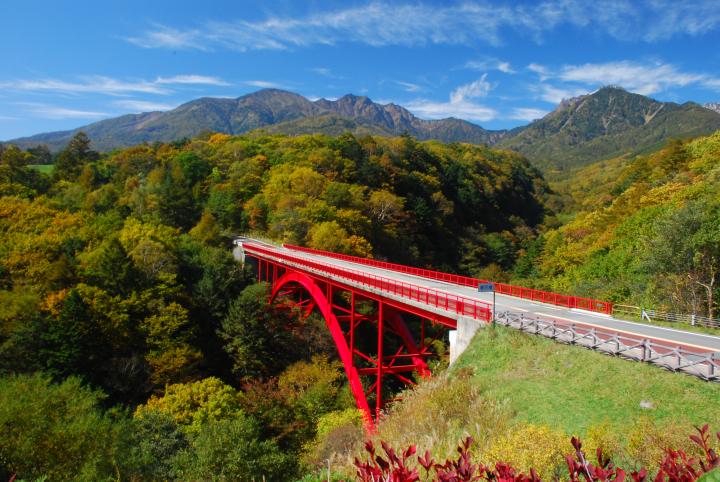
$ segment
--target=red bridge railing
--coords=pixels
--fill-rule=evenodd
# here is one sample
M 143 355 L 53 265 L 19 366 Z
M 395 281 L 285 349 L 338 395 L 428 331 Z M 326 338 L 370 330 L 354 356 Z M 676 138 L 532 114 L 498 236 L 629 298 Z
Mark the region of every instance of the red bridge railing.
M 342 260 L 351 262 L 409 274 L 430 279 L 442 281 L 463 286 L 476 287 L 480 283 L 488 283 L 488 281 L 475 278 L 419 268 L 365 258 L 285 244 L 284 247 L 293 250 Z M 613 311 L 613 304 L 609 302 L 588 298 L 565 295 L 502 283 L 494 283 L 496 292 L 502 294 L 565 307 L 586 310 L 610 315 Z
M 243 249 L 248 255 L 260 255 L 271 261 L 275 260 L 282 260 L 309 269 L 337 277 L 391 294 L 460 315 L 484 321 L 490 321 L 492 309 L 489 303 L 405 282 L 373 274 L 350 268 L 331 266 L 281 252 L 255 244 L 245 243 Z

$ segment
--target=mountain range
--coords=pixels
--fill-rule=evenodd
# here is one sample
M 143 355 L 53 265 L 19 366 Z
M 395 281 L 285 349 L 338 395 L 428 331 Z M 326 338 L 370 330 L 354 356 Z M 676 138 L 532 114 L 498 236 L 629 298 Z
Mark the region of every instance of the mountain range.
M 347 95 L 336 100 L 321 99 L 313 101 L 294 93 L 276 89 L 265 89 L 235 99 L 221 98 L 202 98 L 194 100 L 169 111 L 132 114 L 104 120 L 72 130 L 40 134 L 8 141 L 25 148 L 45 143 L 53 152 L 62 149 L 76 132 L 83 131 L 89 136 L 95 149 L 105 151 L 146 142 L 168 142 L 209 132 L 240 134 L 258 129 L 293 135 L 316 133 L 335 135 L 350 131 L 356 134 L 393 135 L 408 134 L 422 140 L 435 139 L 447 142 L 464 142 L 496 146 L 521 152 L 540 167 L 547 169 L 562 169 L 628 153 L 635 153 L 654 148 L 671 137 L 691 137 L 710 133 L 720 129 L 720 113 L 715 111 L 714 105 L 701 106 L 691 102 L 681 104 L 662 102 L 615 87 L 605 87 L 591 94 L 565 100 L 552 112 L 526 126 L 510 130 L 487 130 L 475 124 L 456 118 L 422 120 L 397 104 L 378 104 L 363 96 Z

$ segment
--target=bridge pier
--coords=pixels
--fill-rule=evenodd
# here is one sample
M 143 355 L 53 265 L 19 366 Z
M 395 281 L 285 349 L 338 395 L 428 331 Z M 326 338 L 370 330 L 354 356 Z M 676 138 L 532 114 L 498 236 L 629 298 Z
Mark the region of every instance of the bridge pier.
M 459 317 L 457 320 L 457 330 L 449 330 L 450 352 L 449 361 L 451 366 L 455 362 L 460 355 L 466 350 L 478 329 L 485 325 L 483 323 L 475 319 L 464 317 Z

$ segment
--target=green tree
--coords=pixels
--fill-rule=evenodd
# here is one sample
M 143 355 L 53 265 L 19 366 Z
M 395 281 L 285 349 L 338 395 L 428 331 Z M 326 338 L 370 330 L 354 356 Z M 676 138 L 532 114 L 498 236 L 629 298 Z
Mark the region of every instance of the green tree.
M 152 412 L 159 412 L 171 416 L 173 420 L 190 433 L 198 433 L 205 424 L 215 421 L 231 419 L 239 415 L 241 411 L 237 391 L 217 378 L 210 377 L 196 382 L 169 385 L 166 389 L 164 395 L 151 397 L 146 404 L 138 407 L 135 413 L 135 418 L 141 418 Z
M 720 269 L 720 207 L 716 202 L 702 199 L 670 212 L 658 222 L 644 252 L 644 264 L 650 272 L 660 277 L 675 276 L 680 281 L 676 286 L 682 289 L 677 295 L 679 305 L 693 305 L 692 300 L 696 295 L 696 289 L 700 287 L 707 317 L 713 318 L 715 314 L 716 294 Z
M 131 442 L 132 450 L 127 462 L 131 469 L 132 475 L 138 476 L 143 480 L 175 480 L 177 476 L 175 469 L 175 458 L 184 450 L 189 448 L 188 438 L 181 428 L 170 415 L 156 411 L 149 411 L 142 416 L 134 419 L 132 427 L 132 435 Z
M 99 374 L 96 366 L 104 359 L 107 354 L 105 350 L 105 341 L 91 317 L 87 306 L 78 292 L 72 289 L 62 303 L 62 307 L 58 316 L 46 319 L 46 325 L 40 336 L 41 340 L 41 347 L 39 355 L 47 370 L 58 378 L 81 374 L 89 381 L 96 381 Z
M 33 479 L 45 476 L 50 480 L 107 480 L 116 476 L 116 460 L 126 458 L 127 423 L 102 413 L 99 406 L 104 397 L 102 393 L 86 388 L 78 378 L 71 377 L 59 384 L 53 384 L 47 375 L 37 374 L 30 376 L 12 376 L 0 379 L 0 478 L 7 481 L 13 473 L 24 479 Z
M 214 422 L 204 425 L 198 434 L 192 439 L 192 448 L 184 451 L 177 457 L 176 468 L 178 477 L 183 480 L 238 481 L 241 480 L 255 480 L 284 481 L 293 479 L 296 469 L 290 456 L 283 454 L 274 442 L 260 440 L 259 426 L 252 418 L 240 415 L 232 419 Z
M 293 337 L 290 329 L 296 324 L 293 313 L 285 309 L 278 309 L 268 304 L 269 286 L 265 283 L 248 286 L 231 304 L 226 317 L 222 322 L 219 334 L 224 343 L 224 347 L 233 362 L 233 371 L 242 378 L 264 376 L 278 373 L 298 356 L 292 343 Z
M 55 179 L 72 180 L 77 179 L 82 171 L 84 164 L 97 160 L 99 156 L 97 152 L 91 150 L 90 145 L 91 141 L 85 133 L 81 131 L 75 134 L 64 150 L 59 153 L 55 162 L 55 167 L 53 174 Z
M 29 156 L 14 145 L 4 147 L 0 147 L 0 181 L 12 185 L 18 182 L 26 176 L 26 167 Z

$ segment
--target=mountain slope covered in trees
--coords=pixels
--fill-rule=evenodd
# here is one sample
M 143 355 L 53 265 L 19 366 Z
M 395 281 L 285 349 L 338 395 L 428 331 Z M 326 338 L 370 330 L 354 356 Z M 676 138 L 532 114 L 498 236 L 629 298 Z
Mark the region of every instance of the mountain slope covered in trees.
M 720 264 L 720 132 L 690 141 L 673 141 L 656 153 L 608 161 L 603 169 L 597 164 L 579 173 L 597 188 L 575 193 L 579 210 L 568 223 L 550 230 L 543 234 L 516 267 L 516 276 L 519 282 L 531 283 L 558 291 L 706 316 L 717 316 Z
M 658 150 L 669 138 L 689 138 L 712 133 L 720 128 L 720 114 L 697 104 L 689 102 L 681 105 L 669 102 L 661 102 L 614 87 L 605 87 L 592 94 L 563 101 L 557 109 L 539 120 L 534 122 L 515 135 L 500 142 L 499 147 L 515 150 L 528 156 L 537 166 L 546 171 L 576 167 L 623 155 Z
M 394 104 L 380 105 L 365 97 L 347 95 L 334 101 L 322 99 L 313 102 L 297 94 L 276 89 L 266 89 L 234 99 L 222 98 L 202 98 L 189 102 L 169 111 L 129 115 L 100 121 L 74 130 L 41 134 L 11 141 L 23 148 L 45 143 L 53 150 L 62 149 L 77 132 L 82 131 L 89 135 L 95 149 L 105 151 L 146 142 L 168 142 L 194 137 L 205 132 L 237 134 L 268 126 L 278 126 L 273 130 L 278 132 L 309 134 L 320 133 L 333 135 L 348 131 L 358 134 L 400 135 L 407 134 L 423 139 L 479 143 L 494 143 L 504 135 L 506 131 L 488 131 L 474 124 L 459 119 L 421 120 L 402 107 Z M 331 116 L 345 122 L 343 131 L 325 128 L 320 116 Z M 299 126 L 291 121 L 304 120 Z M 283 123 L 289 123 L 286 129 L 282 128 Z

